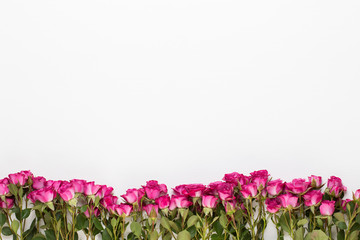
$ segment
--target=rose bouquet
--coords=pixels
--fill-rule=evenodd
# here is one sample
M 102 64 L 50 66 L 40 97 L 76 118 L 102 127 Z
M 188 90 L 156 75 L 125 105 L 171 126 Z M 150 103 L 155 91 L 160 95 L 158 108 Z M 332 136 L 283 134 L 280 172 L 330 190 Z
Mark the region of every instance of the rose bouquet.
M 265 231 L 270 228 L 276 228 L 277 239 L 289 238 L 298 240 L 323 239 L 353 240 L 359 239 L 360 223 L 360 189 L 354 192 L 351 199 L 344 199 L 346 188 L 339 177 L 331 176 L 325 184 L 321 177 L 313 175 L 305 179 L 298 178 L 286 183 L 279 179 L 272 179 L 266 170 L 253 171 L 247 176 L 236 172 L 225 174 L 222 180 L 205 185 L 201 184 L 185 184 L 174 187 L 170 195 L 166 185 L 153 180 L 138 188 L 129 189 L 119 198 L 112 193 L 114 188 L 79 179 L 67 181 L 52 181 L 40 176 L 35 176 L 29 171 L 23 171 L 9 175 L 0 181 L 0 240 L 9 237 L 20 240 L 41 239 L 59 240 L 78 239 L 102 239 L 106 240 L 125 239 L 144 239 L 148 240 L 163 239 L 189 240 L 193 239 L 212 240 L 245 239 L 253 240 L 266 238 Z

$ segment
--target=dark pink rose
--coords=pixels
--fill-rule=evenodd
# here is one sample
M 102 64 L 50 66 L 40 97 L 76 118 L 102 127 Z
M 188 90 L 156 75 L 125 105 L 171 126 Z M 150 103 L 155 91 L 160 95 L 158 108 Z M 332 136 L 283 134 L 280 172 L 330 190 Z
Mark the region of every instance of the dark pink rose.
M 174 195 L 185 195 L 187 194 L 186 185 L 184 184 L 180 185 L 179 185 L 174 188 L 173 189 Z
M 351 202 L 353 200 L 349 199 L 344 199 L 346 200 L 341 200 L 341 206 L 344 211 L 348 210 L 347 209 L 346 210 L 348 202 Z
M 127 204 L 119 204 L 121 205 L 117 205 L 115 206 L 115 210 L 117 214 L 117 215 L 122 216 L 129 216 L 131 214 L 132 210 L 132 206 Z
M 162 196 L 156 199 L 155 201 L 158 205 L 160 209 L 165 209 L 169 207 L 170 203 L 170 199 L 169 195 L 165 195 L 163 196 Z
M 230 215 L 234 214 L 238 208 L 236 206 L 236 201 L 234 200 L 230 200 L 232 201 L 224 201 L 223 205 L 224 205 L 226 213 Z
M 251 175 L 250 180 L 251 182 L 256 184 L 258 188 L 258 189 L 262 189 L 266 187 L 266 184 L 268 180 L 269 175 L 267 170 L 258 170 L 260 171 L 255 171 L 249 174 Z
M 328 181 L 327 186 L 328 189 L 331 196 L 336 197 L 340 197 L 341 194 L 346 192 L 347 188 L 342 184 L 342 180 L 340 178 L 333 176 L 331 176 Z
M 100 210 L 97 208 L 96 208 L 92 211 L 91 215 L 93 215 L 97 217 L 100 215 Z M 90 217 L 89 207 L 84 213 L 87 218 L 91 218 Z
M 28 179 L 28 176 L 25 174 L 20 172 L 18 173 L 10 174 L 8 175 L 10 182 L 11 183 L 17 185 L 24 186 L 26 183 Z
M 84 189 L 86 183 L 88 183 L 84 180 L 78 179 L 74 179 L 70 180 L 70 182 L 73 186 L 75 190 L 76 193 L 84 193 Z
M 150 180 L 152 181 L 147 181 L 147 182 L 146 186 L 143 186 L 144 191 L 145 189 L 146 196 L 150 199 L 154 200 L 163 195 L 167 194 L 167 189 L 166 185 L 162 184 L 158 184 L 158 181 L 154 180 Z
M 222 183 L 217 186 L 217 191 L 220 199 L 224 201 L 228 201 L 234 199 L 233 190 L 233 185 L 228 183 Z
M 240 185 L 244 185 L 248 183 L 250 179 L 249 177 L 242 174 L 236 173 L 238 172 L 232 172 L 234 173 L 225 174 L 223 178 L 223 179 L 225 182 L 233 184 L 234 186 L 238 186 L 240 183 Z
M 108 206 L 115 205 L 117 205 L 118 197 L 110 195 L 108 195 L 101 199 L 100 203 L 106 208 L 108 208 Z
M 356 200 L 360 199 L 360 189 L 359 189 L 355 191 L 354 196 L 354 200 Z
M 48 188 L 52 188 L 56 191 L 58 191 L 58 190 L 65 181 L 58 180 L 58 181 L 49 180 L 45 182 L 45 186 L 43 187 Z
M 87 182 L 84 186 L 84 194 L 87 196 L 94 195 L 98 192 L 101 187 L 101 185 L 94 185 L 96 184 L 92 181 L 93 182 Z
M 282 201 L 278 198 L 268 198 L 265 200 L 266 208 L 267 206 L 267 211 L 271 213 L 275 213 L 279 211 L 282 205 L 281 202 Z
M 308 177 L 310 184 L 311 182 L 311 187 L 316 188 L 320 188 L 322 184 L 322 177 L 320 176 L 310 175 L 312 176 Z
M 57 195 L 56 191 L 53 189 L 49 187 L 41 189 L 37 190 L 36 190 L 28 194 L 28 198 L 34 203 L 37 201 L 39 201 L 43 203 L 51 202 Z
M 98 198 L 102 198 L 104 197 L 112 194 L 113 190 L 113 188 L 112 187 L 108 187 L 105 185 L 100 185 L 100 188 L 96 194 L 96 196 L 100 197 Z
M 285 183 L 286 190 L 294 194 L 302 194 L 306 192 L 310 187 L 311 182 L 308 182 L 304 179 L 298 178 L 300 179 L 293 179 L 292 182 L 289 182 Z
M 223 184 L 225 182 L 219 181 L 215 182 L 213 182 L 209 184 L 203 192 L 204 195 L 218 195 L 217 189 L 219 185 Z
M 294 208 L 298 206 L 298 197 L 290 193 L 286 193 L 286 194 L 279 195 L 278 198 L 280 199 L 282 207 L 284 208 L 288 208 L 289 209 Z
M 174 196 L 174 194 L 171 199 L 169 208 L 170 210 L 174 210 L 176 208 L 187 208 L 192 205 L 192 202 L 188 200 L 189 199 L 185 196 L 178 195 Z
M 258 188 L 257 184 L 253 183 L 249 183 L 247 184 L 242 186 L 242 190 L 239 191 L 242 193 L 242 194 L 244 198 L 252 198 L 256 196 L 258 192 Z
M 8 185 L 10 182 L 8 178 L 2 178 L 4 179 L 0 179 L 0 184 L 4 184 Z
M 283 192 L 284 186 L 284 184 L 282 180 L 278 179 L 277 180 L 273 180 L 268 182 L 266 189 L 269 196 L 276 196 Z
M 330 216 L 334 213 L 335 207 L 335 201 L 331 201 L 326 200 L 322 201 L 322 202 L 320 206 L 320 213 L 324 216 Z
M 187 195 L 191 197 L 201 197 L 203 192 L 204 191 L 206 187 L 202 184 L 189 184 L 185 186 L 186 192 L 185 196 L 186 195 Z
M 307 206 L 313 206 L 317 205 L 321 202 L 323 195 L 323 193 L 319 190 L 311 190 L 313 191 L 308 191 L 307 193 L 303 195 L 304 203 Z
M 74 198 L 75 196 L 75 190 L 72 184 L 66 184 L 62 186 L 57 190 L 59 191 L 57 191 L 62 199 L 67 202 L 68 201 Z
M 32 172 L 29 170 L 24 170 L 19 172 L 22 174 L 23 174 L 28 178 L 32 178 L 33 176 Z
M 32 187 L 36 190 L 41 189 L 45 187 L 46 179 L 44 177 L 40 176 L 36 177 L 33 178 L 33 183 Z
M 144 195 L 145 194 L 143 189 L 137 189 L 133 188 L 135 189 L 128 189 L 124 195 L 121 195 L 121 197 L 123 197 L 127 203 L 133 204 L 137 202 L 138 203 L 140 203 L 141 199 Z
M 155 218 L 157 217 L 159 208 L 158 205 L 153 204 L 149 204 L 143 207 L 143 208 L 147 214 L 150 218 Z
M 210 195 L 203 195 L 202 198 L 202 206 L 206 208 L 211 208 L 211 209 L 216 207 L 217 204 L 219 199 L 217 197 Z
M 6 196 L 10 195 L 9 189 L 8 188 L 8 184 L 6 184 L 0 183 L 0 195 L 2 196 Z
M 10 198 L 5 198 L 5 201 L 1 200 L 0 201 L 0 208 L 5 209 L 11 209 L 14 205 L 14 199 Z

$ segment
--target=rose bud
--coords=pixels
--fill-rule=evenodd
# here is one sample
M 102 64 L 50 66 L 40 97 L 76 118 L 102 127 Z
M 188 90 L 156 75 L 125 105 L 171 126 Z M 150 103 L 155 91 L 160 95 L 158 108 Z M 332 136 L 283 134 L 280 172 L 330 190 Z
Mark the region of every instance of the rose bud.
M 233 190 L 233 185 L 228 183 L 223 183 L 218 185 L 217 190 L 219 197 L 222 201 L 227 201 L 232 200 L 234 199 Z
M 311 187 L 316 188 L 320 188 L 322 185 L 322 177 L 320 176 L 310 175 L 312 176 L 308 177 L 310 184 L 311 182 Z
M 95 208 L 92 213 L 91 215 L 93 215 L 97 217 L 100 215 L 100 210 L 97 208 Z M 87 208 L 87 209 L 84 213 L 87 218 L 90 218 L 89 208 Z
M 249 183 L 246 185 L 242 186 L 242 190 L 239 191 L 242 193 L 242 194 L 244 198 L 251 198 L 256 197 L 258 190 L 258 186 L 254 183 Z
M 349 199 L 344 199 L 346 200 L 341 200 L 341 206 L 344 211 L 346 211 L 347 206 L 348 202 L 351 202 L 353 200 Z
M 8 185 L 6 184 L 0 183 L 0 195 L 2 196 L 6 196 L 10 195 L 10 190 L 9 192 Z
M 290 193 L 286 193 L 286 194 L 279 195 L 278 198 L 280 199 L 282 207 L 285 208 L 289 209 L 294 208 L 298 206 L 298 197 Z
M 298 178 L 300 179 L 293 179 L 292 182 L 289 182 L 285 183 L 286 190 L 294 194 L 299 194 L 301 195 L 305 193 L 310 187 L 310 182 L 305 181 L 305 179 Z
M 346 192 L 347 188 L 342 184 L 342 180 L 340 178 L 333 176 L 331 176 L 328 181 L 327 185 L 327 189 L 328 189 L 330 195 L 337 198 L 341 196 L 341 194 Z
M 307 193 L 303 195 L 304 203 L 307 206 L 316 206 L 321 202 L 323 195 L 323 193 L 319 190 L 311 190 L 313 191 L 308 191 Z
M 356 190 L 353 196 L 354 200 L 359 200 L 360 198 L 360 189 L 359 189 L 357 190 Z
M 158 215 L 158 205 L 150 204 L 143 207 L 143 208 L 147 214 L 150 218 L 152 220 L 156 220 L 156 219 Z
M 234 200 L 230 201 L 225 201 L 223 204 L 225 208 L 225 210 L 228 215 L 232 215 L 236 212 L 237 208 L 236 205 L 236 201 Z
M 46 179 L 44 177 L 38 176 L 39 177 L 34 177 L 33 179 L 33 183 L 32 187 L 36 190 L 41 189 L 45 187 Z
M 284 185 L 283 181 L 279 179 L 275 180 L 273 180 L 268 182 L 266 189 L 269 196 L 276 196 L 283 192 Z
M 267 198 L 265 201 L 265 203 L 267 207 L 267 211 L 271 213 L 275 213 L 279 211 L 282 205 L 281 204 L 281 200 L 277 198 Z
M 172 196 L 170 203 L 169 209 L 172 210 L 174 210 L 176 208 L 187 208 L 192 205 L 192 202 L 187 199 L 187 197 L 178 195 L 179 196 Z
M 96 184 L 92 181 L 93 182 L 87 182 L 84 186 L 84 194 L 87 196 L 95 195 L 99 190 L 102 187 L 99 185 L 94 185 Z
M 76 193 L 84 193 L 84 189 L 85 185 L 87 182 L 85 180 L 77 179 L 73 179 L 71 180 L 70 181 L 70 182 L 73 186 Z
M 202 198 L 202 206 L 205 208 L 211 208 L 211 209 L 215 208 L 218 202 L 218 198 L 214 196 L 208 195 L 203 195 Z
M 185 186 L 185 187 L 187 193 L 186 195 L 194 198 L 198 198 L 202 196 L 202 194 L 206 187 L 202 184 L 189 184 Z
M 225 182 L 233 184 L 234 186 L 243 185 L 247 184 L 249 181 L 250 180 L 249 177 L 245 176 L 242 174 L 236 173 L 238 172 L 232 172 L 234 173 L 225 174 L 222 180 L 226 181 Z
M 321 215 L 326 216 L 330 216 L 334 213 L 335 207 L 335 201 L 331 201 L 326 200 L 322 201 L 322 202 L 320 206 L 320 211 Z
M 74 187 L 70 184 L 66 184 L 59 188 L 58 192 L 60 196 L 63 200 L 67 202 L 74 198 L 75 196 L 75 191 Z
M 18 173 L 10 174 L 8 175 L 10 182 L 11 183 L 16 185 L 23 186 L 25 185 L 28 179 L 28 176 L 25 174 L 20 172 Z
M 159 208 L 161 209 L 165 209 L 169 207 L 170 203 L 170 199 L 169 195 L 166 195 L 162 196 L 155 200 L 155 203 L 158 204 Z
M 5 201 L 1 200 L 0 201 L 0 208 L 5 209 L 11 209 L 14 205 L 14 199 L 10 198 L 5 198 Z
M 136 203 L 140 203 L 141 199 L 144 195 L 145 194 L 143 189 L 137 189 L 133 188 L 135 189 L 128 189 L 126 192 L 126 194 L 120 196 L 124 198 L 126 202 L 132 204 Z
M 115 210 L 117 214 L 118 215 L 123 217 L 124 216 L 129 216 L 131 214 L 132 210 L 132 206 L 130 205 L 125 204 L 115 205 Z

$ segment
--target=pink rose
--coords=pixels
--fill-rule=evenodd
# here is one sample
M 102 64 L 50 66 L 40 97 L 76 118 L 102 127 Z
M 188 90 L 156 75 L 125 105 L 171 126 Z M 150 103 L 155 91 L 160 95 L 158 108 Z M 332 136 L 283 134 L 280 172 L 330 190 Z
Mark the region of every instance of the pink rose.
M 323 195 L 323 193 L 319 190 L 311 190 L 313 191 L 308 191 L 307 193 L 303 195 L 304 203 L 307 206 L 313 206 L 317 205 L 321 202 Z
M 330 216 L 334 213 L 335 207 L 335 201 L 331 201 L 326 200 L 322 201 L 322 202 L 320 206 L 320 213 L 324 216 Z
M 105 185 L 100 185 L 100 188 L 96 194 L 96 196 L 100 197 L 101 198 L 105 197 L 106 196 L 111 195 L 113 191 L 113 188 L 112 187 L 108 187 Z
M 163 196 L 162 196 L 158 198 L 155 201 L 157 205 L 158 203 L 159 208 L 161 209 L 165 209 L 169 207 L 170 203 L 170 199 L 169 195 L 165 195 Z
M 92 212 L 91 216 L 92 215 L 93 215 L 97 217 L 100 215 L 100 210 L 97 208 L 95 208 Z M 87 218 L 90 218 L 89 207 L 84 213 Z
M 187 208 L 192 205 L 192 202 L 188 200 L 186 196 L 183 196 L 179 195 L 175 196 L 173 195 L 171 199 L 169 208 L 170 210 L 174 210 L 176 208 Z
M 57 191 L 62 199 L 67 202 L 68 201 L 74 198 L 75 196 L 75 190 L 72 184 L 67 184 L 62 186 L 57 190 L 59 191 Z
M 360 199 L 360 189 L 359 189 L 355 191 L 354 196 L 354 200 L 356 200 Z
M 256 184 L 259 190 L 260 189 L 266 188 L 265 187 L 268 180 L 269 175 L 267 170 L 258 170 L 260 171 L 255 171 L 249 174 L 251 175 L 250 180 L 251 182 Z
M 84 187 L 87 182 L 85 180 L 77 179 L 74 179 L 70 180 L 70 182 L 73 186 L 76 193 L 84 193 Z
M 141 199 L 144 195 L 145 194 L 143 189 L 137 189 L 133 188 L 135 189 L 128 189 L 124 195 L 121 195 L 121 197 L 123 197 L 127 203 L 134 204 L 136 202 L 140 203 L 141 201 Z
M 208 195 L 203 195 L 202 198 L 202 206 L 206 208 L 215 208 L 218 202 L 218 198 L 214 196 Z
M 298 206 L 298 197 L 290 193 L 286 193 L 286 194 L 279 195 L 278 198 L 280 199 L 282 207 L 284 208 L 288 208 L 289 209 L 294 208 Z
M 233 185 L 228 183 L 221 183 L 223 184 L 219 184 L 217 188 L 217 191 L 220 199 L 224 201 L 228 201 L 234 199 L 233 190 Z
M 28 178 L 32 178 L 33 176 L 32 172 L 28 170 L 24 170 L 19 172 L 22 174 L 23 174 Z
M 166 185 L 162 184 L 158 184 L 158 181 L 154 180 L 150 180 L 152 181 L 147 181 L 147 182 L 146 186 L 143 186 L 144 189 L 147 197 L 150 199 L 154 200 L 163 195 L 167 194 L 167 189 Z
M 223 179 L 225 182 L 233 184 L 234 186 L 243 185 L 247 184 L 249 182 L 250 178 L 242 174 L 236 173 L 238 172 L 232 172 L 234 173 L 225 174 L 223 178 Z
M 58 190 L 65 181 L 58 180 L 58 181 L 49 180 L 45 182 L 45 186 L 43 187 L 47 188 L 51 187 L 52 188 L 56 191 L 58 191 Z
M 119 204 L 121 205 L 117 205 L 115 206 L 115 210 L 117 214 L 117 215 L 122 216 L 129 216 L 131 214 L 132 210 L 132 206 L 131 205 L 123 204 Z
M 236 205 L 236 201 L 234 200 L 230 200 L 232 201 L 225 201 L 223 204 L 225 208 L 226 213 L 230 215 L 234 214 L 235 213 L 237 209 Z
M 17 185 L 24 186 L 26 183 L 28 179 L 28 176 L 25 174 L 20 172 L 18 173 L 10 174 L 8 175 L 10 182 L 11 183 Z
M 156 218 L 157 214 L 158 216 L 158 212 L 159 208 L 158 205 L 153 204 L 149 204 L 143 207 L 143 208 L 147 214 L 150 218 Z
M 10 198 L 5 198 L 5 201 L 1 200 L 0 201 L 0 208 L 5 209 L 11 209 L 14 205 L 14 199 Z
M 173 189 L 174 195 L 185 195 L 187 194 L 186 185 L 184 184 L 180 185 L 179 185 L 174 188 Z
M 33 191 L 34 192 L 29 193 L 27 197 L 34 203 L 37 201 L 39 201 L 43 203 L 51 202 L 57 195 L 56 191 L 54 189 L 47 187 L 49 188 L 45 188 Z
M 282 205 L 281 202 L 282 201 L 278 198 L 267 198 L 265 201 L 265 203 L 267 207 L 267 211 L 271 213 L 275 213 L 279 211 Z
M 344 199 L 346 200 L 341 200 L 341 206 L 344 211 L 348 210 L 347 209 L 347 205 L 349 201 L 350 202 L 353 200 L 349 199 Z
M 284 185 L 283 181 L 279 179 L 275 180 L 273 180 L 268 182 L 266 189 L 268 194 L 271 196 L 276 196 L 280 194 L 283 191 Z
M 340 178 L 333 176 L 331 176 L 328 181 L 327 185 L 327 189 L 328 189 L 331 196 L 336 197 L 340 197 L 341 193 L 346 192 L 347 188 L 342 184 L 342 180 Z
M 305 181 L 305 179 L 298 178 L 300 179 L 293 179 L 292 182 L 289 182 L 285 183 L 286 190 L 294 194 L 300 194 L 300 195 L 306 192 L 310 187 L 310 182 Z
M 320 176 L 310 175 L 312 176 L 308 177 L 310 184 L 311 182 L 311 187 L 316 188 L 320 188 L 322 184 L 322 177 Z
M 258 188 L 257 184 L 253 183 L 249 183 L 246 185 L 242 186 L 242 190 L 239 191 L 242 193 L 242 194 L 244 198 L 251 198 L 256 197 L 256 196 L 258 192 Z
M 87 196 L 94 195 L 98 192 L 101 187 L 100 185 L 94 185 L 96 184 L 92 181 L 93 182 L 89 182 L 85 183 L 84 188 L 84 194 Z
M 44 177 L 38 176 L 39 177 L 34 177 L 33 179 L 33 183 L 32 187 L 36 190 L 46 187 L 45 186 L 46 179 Z
M 209 184 L 205 190 L 203 192 L 204 195 L 218 195 L 217 189 L 219 185 L 223 184 L 225 182 L 219 181 L 215 182 L 213 182 Z
M 8 187 L 8 185 L 6 184 L 0 183 L 0 195 L 2 196 L 6 196 L 10 195 L 9 192 L 10 194 Z
M 191 197 L 201 197 L 203 192 L 204 191 L 206 187 L 202 184 L 189 184 L 185 186 L 186 192 L 185 196 L 186 195 L 187 195 Z
M 118 197 L 110 195 L 108 195 L 101 199 L 101 201 L 100 201 L 102 205 L 106 208 L 108 208 L 108 206 L 115 205 L 117 204 L 118 198 Z
M 10 182 L 8 178 L 2 178 L 4 179 L 0 179 L 0 183 L 3 184 L 4 184 L 8 185 Z

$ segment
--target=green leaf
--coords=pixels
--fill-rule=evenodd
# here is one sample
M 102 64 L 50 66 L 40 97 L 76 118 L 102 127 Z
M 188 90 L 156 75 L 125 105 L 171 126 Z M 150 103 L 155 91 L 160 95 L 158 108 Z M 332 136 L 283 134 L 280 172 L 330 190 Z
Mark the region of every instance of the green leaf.
M 130 228 L 133 233 L 138 237 L 140 237 L 141 233 L 141 229 L 142 231 L 140 223 L 136 222 L 132 222 L 130 225 Z
M 344 214 L 340 212 L 336 212 L 335 214 L 334 212 L 334 217 L 339 221 L 345 222 Z
M 13 220 L 13 222 L 11 224 L 11 228 L 13 231 L 13 232 L 17 233 L 17 232 L 19 228 L 19 221 L 15 220 Z
M 343 230 L 347 229 L 347 227 L 346 223 L 342 221 L 338 221 L 336 224 L 339 228 Z
M 53 202 L 49 202 L 45 203 L 53 212 L 55 210 Z
M 31 212 L 31 208 L 27 208 L 27 209 L 22 210 L 21 219 L 22 220 L 28 218 Z
M 337 235 L 337 240 L 344 240 L 345 238 L 345 234 L 344 230 L 340 230 Z
M 177 233 L 181 232 L 180 231 L 180 229 L 176 223 L 172 221 L 169 221 L 169 223 L 172 229 Z
M 306 219 L 302 219 L 298 221 L 297 224 L 299 226 L 303 226 L 307 224 L 308 222 L 308 220 Z
M 103 230 L 103 226 L 102 225 L 98 219 L 97 217 L 93 217 L 93 222 L 96 228 L 101 231 Z
M 160 221 L 161 226 L 162 226 L 167 230 L 170 232 L 172 232 L 168 218 L 164 217 L 162 217 Z
M 108 231 L 103 231 L 102 234 L 102 239 L 105 240 L 112 240 L 111 236 L 109 235 Z
M 195 224 L 199 219 L 197 215 L 194 215 L 190 217 L 187 222 L 187 226 L 188 228 L 194 225 L 195 225 Z
M 213 223 L 213 227 L 216 233 L 221 236 L 221 235 L 223 231 L 223 229 L 222 224 L 221 226 L 219 219 L 218 221 L 215 221 L 214 225 Z
M 228 224 L 228 220 L 225 214 L 222 214 L 219 219 L 219 221 L 221 225 L 224 229 L 226 229 Z
M 349 235 L 349 240 L 358 240 L 359 232 L 360 231 L 355 231 L 351 232 L 350 237 Z
M 288 214 L 284 213 L 285 214 L 282 214 L 279 220 L 280 225 L 282 229 L 288 233 L 290 233 L 290 228 L 288 224 L 290 223 L 290 218 Z
M 302 227 L 300 227 L 300 228 L 296 230 L 294 237 L 294 240 L 303 240 L 304 238 L 305 229 Z
M 9 190 L 12 195 L 16 196 L 18 194 L 18 190 L 17 186 L 13 184 L 9 184 L 8 187 Z
M 32 240 L 46 240 L 46 238 L 43 234 L 39 233 L 35 235 Z
M 78 230 L 81 230 L 85 228 L 86 226 L 85 222 L 86 222 L 87 219 L 85 215 L 83 214 L 79 214 L 76 218 L 76 223 L 75 225 Z
M 6 220 L 6 215 L 4 213 L 0 212 L 0 227 L 1 227 L 5 224 Z
M 45 235 L 47 240 L 56 240 L 56 238 L 54 230 L 50 229 L 46 230 L 45 231 Z
M 117 224 L 117 220 L 114 218 L 111 219 L 111 224 L 113 228 L 115 228 Z
M 319 230 L 315 230 L 307 234 L 305 240 L 328 240 L 329 238 L 323 231 Z
M 86 211 L 88 207 L 89 206 L 85 205 L 80 208 L 80 212 L 82 213 L 86 212 Z
M 179 233 L 177 237 L 177 240 L 191 240 L 191 234 L 186 230 L 184 230 L 180 232 Z
M 3 227 L 2 230 L 2 234 L 6 236 L 8 236 L 12 235 L 12 232 L 10 228 L 8 227 Z
M 158 233 L 155 229 L 154 231 L 150 233 L 150 240 L 157 240 L 159 238 Z

